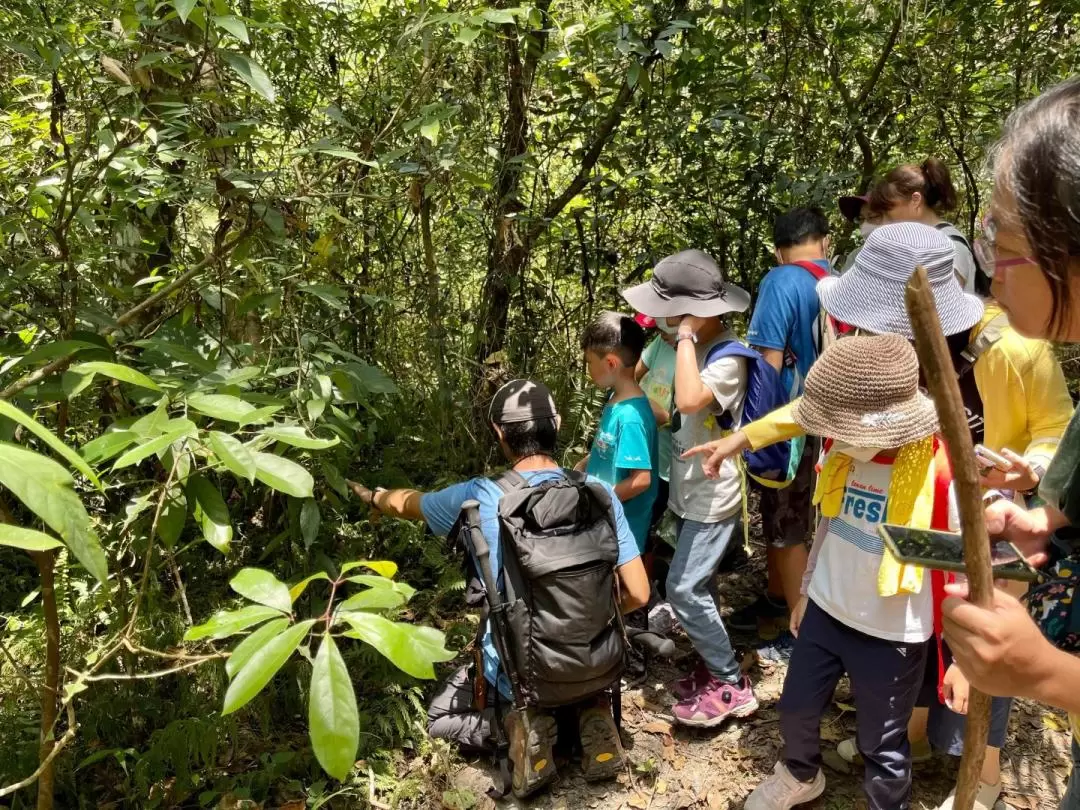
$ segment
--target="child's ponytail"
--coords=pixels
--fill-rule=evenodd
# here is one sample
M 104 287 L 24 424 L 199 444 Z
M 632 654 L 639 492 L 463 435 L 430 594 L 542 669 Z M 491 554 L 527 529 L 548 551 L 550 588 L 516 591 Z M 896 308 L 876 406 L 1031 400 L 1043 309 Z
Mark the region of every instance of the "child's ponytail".
M 936 157 L 928 157 L 920 166 L 924 181 L 923 195 L 927 205 L 935 211 L 952 210 L 956 208 L 958 203 L 958 194 L 952 181 L 950 172 L 946 164 Z

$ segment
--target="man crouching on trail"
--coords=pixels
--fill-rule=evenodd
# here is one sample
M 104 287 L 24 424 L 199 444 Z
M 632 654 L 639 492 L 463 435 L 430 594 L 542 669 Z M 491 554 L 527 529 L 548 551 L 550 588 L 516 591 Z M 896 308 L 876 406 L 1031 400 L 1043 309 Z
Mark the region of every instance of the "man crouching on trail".
M 497 583 L 491 622 L 484 611 L 474 661 L 456 671 L 436 694 L 429 708 L 429 734 L 450 740 L 469 750 L 499 751 L 515 796 L 531 794 L 554 779 L 556 723 L 549 709 L 565 706 L 577 708 L 584 776 L 592 781 L 613 776 L 621 769 L 624 755 L 605 691 L 618 681 L 622 668 L 623 636 L 618 610 L 624 613 L 646 605 L 650 586 L 622 505 L 607 484 L 560 467 L 555 458 L 560 419 L 548 387 L 530 380 L 515 380 L 501 387 L 491 403 L 489 417 L 511 470 L 493 479 L 478 477 L 429 494 L 411 490 L 372 490 L 350 481 L 350 487 L 361 500 L 387 516 L 424 521 L 436 535 L 464 537 L 471 581 L 466 600 L 473 606 L 485 606 L 483 581 Z

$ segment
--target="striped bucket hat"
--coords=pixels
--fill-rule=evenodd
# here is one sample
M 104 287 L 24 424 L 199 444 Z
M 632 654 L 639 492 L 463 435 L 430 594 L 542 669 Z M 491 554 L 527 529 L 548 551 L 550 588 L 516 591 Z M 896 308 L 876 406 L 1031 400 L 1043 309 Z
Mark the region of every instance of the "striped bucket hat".
M 915 339 L 906 310 L 904 294 L 906 285 L 917 265 L 925 266 L 943 330 L 946 336 L 969 330 L 981 319 L 984 308 L 981 298 L 964 292 L 953 270 L 954 243 L 938 230 L 920 223 L 904 222 L 881 226 L 872 232 L 856 256 L 853 267 L 841 276 L 823 278 L 816 289 L 822 305 L 828 314 L 841 321 L 877 334 L 892 333 Z

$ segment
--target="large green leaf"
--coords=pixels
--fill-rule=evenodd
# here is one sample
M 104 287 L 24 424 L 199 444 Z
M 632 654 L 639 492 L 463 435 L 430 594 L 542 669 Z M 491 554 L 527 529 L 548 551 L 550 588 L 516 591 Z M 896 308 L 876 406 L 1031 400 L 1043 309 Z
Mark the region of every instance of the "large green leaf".
M 157 525 L 157 533 L 168 549 L 173 549 L 181 534 L 187 518 L 188 506 L 186 498 L 178 487 L 173 487 L 164 501 Z
M 392 621 L 374 613 L 344 611 L 338 615 L 353 628 L 344 635 L 365 641 L 376 649 L 397 667 L 416 678 L 431 679 L 435 677 L 433 663 L 451 660 L 456 654 L 446 649 L 444 634 L 433 628 Z
M 289 613 L 291 609 L 292 599 L 287 585 L 276 578 L 271 572 L 261 569 L 250 567 L 246 567 L 236 574 L 230 582 L 230 587 L 239 594 L 251 600 L 276 609 L 284 613 Z
M 228 51 L 222 52 L 222 54 L 229 65 L 248 86 L 268 101 L 273 102 L 276 96 L 274 85 L 265 71 L 259 64 L 244 54 Z
M 227 715 L 236 711 L 245 705 L 259 693 L 293 653 L 314 624 L 316 620 L 307 620 L 284 631 L 257 650 L 237 673 L 226 692 L 222 714 Z
M 17 548 L 29 551 L 43 551 L 63 547 L 63 543 L 44 533 L 35 530 L 8 524 L 0 524 L 0 545 Z
M 38 454 L 7 443 L 0 443 L 0 483 L 9 490 L 27 507 L 57 533 L 83 566 L 99 581 L 104 582 L 108 575 L 105 553 L 91 526 L 90 518 L 77 494 L 73 491 L 73 481 L 69 473 L 54 461 Z
M 319 580 L 327 581 L 331 578 L 324 572 L 318 572 L 307 577 L 294 585 L 290 589 L 290 598 L 293 602 L 301 596 L 311 582 Z
M 249 44 L 250 41 L 246 25 L 242 19 L 231 15 L 212 17 L 215 25 L 231 34 L 245 44 Z
M 197 428 L 193 423 L 185 419 L 173 420 L 167 432 L 155 438 L 151 439 L 124 453 L 114 464 L 113 469 L 119 469 L 136 464 L 153 455 L 159 454 L 179 439 L 192 436 L 197 433 Z
M 184 641 L 196 641 L 208 637 L 216 640 L 228 637 L 269 619 L 281 617 L 281 612 L 263 605 L 250 605 L 234 611 L 220 611 L 203 624 L 192 627 L 184 634 Z
M 254 483 L 256 470 L 254 459 L 248 449 L 236 437 L 217 431 L 210 431 L 209 436 L 210 446 L 217 458 L 235 475 L 239 478 Z
M 114 379 L 154 391 L 161 391 L 161 387 L 145 374 L 134 369 L 115 363 L 95 361 L 78 364 L 69 369 L 73 372 L 86 375 L 100 374 Z
M 321 519 L 320 511 L 317 502 L 312 498 L 304 499 L 301 509 L 299 519 L 301 534 L 306 549 L 310 549 L 317 538 Z
M 380 610 L 395 609 L 402 606 L 408 601 L 405 595 L 392 587 L 372 587 L 351 596 L 339 605 L 339 610 L 344 611 L 373 610 Z M 393 585 L 393 581 L 386 581 Z
M 54 451 L 85 476 L 98 490 L 103 490 L 101 482 L 85 460 L 66 445 L 50 431 L 29 415 L 6 401 L 0 399 L 0 414 L 22 425 L 43 441 Z
M 374 571 L 380 575 L 389 578 L 393 578 L 396 574 L 398 570 L 397 564 L 392 561 L 353 561 L 342 564 L 340 571 L 342 575 L 347 573 L 360 567 L 364 567 Z
M 244 417 L 256 410 L 256 406 L 237 397 L 223 394 L 193 394 L 187 398 L 188 405 L 195 411 L 219 420 L 238 422 Z
M 256 466 L 256 479 L 280 492 L 299 498 L 312 498 L 314 482 L 312 476 L 300 465 L 292 461 L 270 453 L 257 452 L 253 454 Z
M 315 658 L 309 693 L 309 731 L 314 751 L 319 762 L 329 775 L 339 780 L 344 780 L 354 766 L 359 739 L 359 717 L 354 687 L 343 659 L 331 635 L 326 634 Z
M 263 424 L 271 420 L 272 416 L 284 406 L 279 405 L 267 405 L 255 409 L 239 420 L 239 425 L 242 427 L 255 424 Z
M 83 457 L 88 463 L 97 464 L 112 458 L 138 439 L 139 435 L 129 430 L 112 430 L 83 445 L 80 451 Z
M 398 582 L 381 576 L 369 575 L 357 575 L 348 578 L 347 581 L 351 583 L 365 585 L 370 588 L 387 589 L 394 591 L 402 596 L 407 603 L 416 593 L 416 589 L 404 582 Z
M 259 649 L 289 626 L 289 620 L 283 617 L 268 622 L 245 638 L 232 652 L 226 662 L 226 671 L 229 678 L 234 677 L 254 654 Z
M 321 439 L 310 435 L 304 428 L 297 426 L 273 425 L 262 430 L 261 435 L 266 436 L 283 443 L 300 448 L 319 450 L 330 448 L 338 444 L 340 440 L 336 437 L 329 439 Z
M 216 487 L 203 476 L 196 474 L 189 477 L 187 484 L 187 492 L 195 506 L 195 518 L 201 529 L 204 537 L 214 548 L 223 553 L 229 552 L 233 531 L 227 506 Z
M 197 4 L 198 0 L 173 0 L 173 4 L 178 16 L 182 22 L 186 22 L 188 17 Z

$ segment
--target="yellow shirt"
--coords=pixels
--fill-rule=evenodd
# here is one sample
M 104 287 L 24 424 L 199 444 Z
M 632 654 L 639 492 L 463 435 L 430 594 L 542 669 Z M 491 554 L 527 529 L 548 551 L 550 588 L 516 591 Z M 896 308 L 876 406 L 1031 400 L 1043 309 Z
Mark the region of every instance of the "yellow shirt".
M 983 444 L 995 452 L 1007 447 L 1032 462 L 1046 469 L 1072 415 L 1073 407 L 1062 370 L 1047 341 L 1024 338 L 1009 327 L 1005 327 L 1000 338 L 980 356 L 973 369 L 977 386 L 983 400 L 985 426 Z M 802 429 L 793 421 L 790 404 L 742 428 L 753 450 L 803 434 Z M 995 304 L 988 304 L 983 318 L 973 332 L 973 337 L 1001 312 Z

